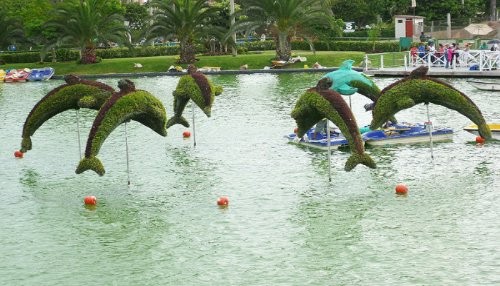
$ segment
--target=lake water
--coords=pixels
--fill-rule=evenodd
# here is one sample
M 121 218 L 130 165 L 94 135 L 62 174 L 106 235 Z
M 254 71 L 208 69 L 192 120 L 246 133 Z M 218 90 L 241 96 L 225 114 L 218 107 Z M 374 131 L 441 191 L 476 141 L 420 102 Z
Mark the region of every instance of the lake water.
M 55 80 L 46 83 L 0 84 L 0 177 L 2 196 L 0 207 L 0 285 L 395 285 L 500 285 L 500 145 L 497 141 L 478 146 L 473 135 L 461 130 L 471 121 L 455 111 L 430 104 L 430 116 L 435 126 L 449 126 L 455 130 L 453 142 L 433 144 L 434 160 L 427 144 L 367 149 L 379 167 L 373 170 L 361 165 L 348 173 L 342 169 L 350 153 L 335 150 L 331 158 L 331 183 L 328 179 L 327 154 L 287 143 L 284 135 L 293 132 L 296 122 L 289 116 L 297 98 L 320 78 L 320 74 L 211 75 L 211 81 L 224 87 L 224 93 L 216 98 L 210 119 L 195 108 L 195 138 L 183 139 L 184 126 L 172 126 L 166 138 L 133 121 L 127 125 L 130 170 L 128 174 L 124 124 L 119 127 L 108 137 L 99 154 L 107 172 L 102 178 L 90 171 L 77 176 L 74 172 L 80 157 L 75 110 L 60 114 L 45 123 L 33 136 L 33 149 L 22 159 L 14 158 L 13 152 L 19 149 L 24 120 L 35 103 L 48 92 L 64 82 Z M 469 96 L 479 107 L 488 121 L 500 121 L 500 95 L 475 90 L 463 79 L 447 79 L 451 84 Z M 178 77 L 134 78 L 137 87 L 151 92 L 164 103 L 169 117 L 173 115 L 172 94 Z M 362 107 L 369 100 L 356 94 L 350 98 L 360 126 L 370 123 L 370 115 Z M 427 121 L 426 106 L 420 105 L 397 114 L 398 119 L 411 122 Z M 83 148 L 96 111 L 80 110 L 79 129 Z M 95 209 L 84 207 L 83 197 L 94 194 L 99 201 Z M 408 196 L 396 196 L 394 190 L 397 183 L 406 183 L 409 188 Z M 230 204 L 226 209 L 217 208 L 216 199 L 223 195 L 229 196 Z M 374 78 L 381 89 L 396 78 Z M 184 115 L 192 123 L 192 112 L 189 104 Z M 119 79 L 101 79 L 115 87 Z

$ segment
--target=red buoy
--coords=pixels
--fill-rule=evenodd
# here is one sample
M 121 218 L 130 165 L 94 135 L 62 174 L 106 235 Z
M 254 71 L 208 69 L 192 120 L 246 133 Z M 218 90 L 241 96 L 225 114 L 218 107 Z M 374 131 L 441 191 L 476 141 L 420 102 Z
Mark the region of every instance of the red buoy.
M 23 152 L 22 152 L 18 150 L 17 149 L 14 153 L 14 156 L 17 158 L 23 158 L 23 154 L 24 156 Z
M 478 136 L 476 138 L 476 143 L 480 144 L 484 144 L 485 143 L 485 139 L 483 138 L 484 137 Z
M 224 207 L 228 206 L 229 202 L 229 201 L 228 197 L 224 196 L 220 196 L 222 197 L 219 197 L 217 201 L 217 205 L 222 206 L 220 207 Z
M 190 131 L 187 130 L 183 132 L 183 138 L 189 138 L 191 135 Z
M 86 205 L 96 205 L 97 201 L 96 197 L 94 196 L 86 196 L 84 199 L 85 206 Z
M 395 189 L 396 193 L 396 194 L 403 195 L 407 194 L 408 190 L 408 187 L 404 184 L 401 183 L 397 184 Z

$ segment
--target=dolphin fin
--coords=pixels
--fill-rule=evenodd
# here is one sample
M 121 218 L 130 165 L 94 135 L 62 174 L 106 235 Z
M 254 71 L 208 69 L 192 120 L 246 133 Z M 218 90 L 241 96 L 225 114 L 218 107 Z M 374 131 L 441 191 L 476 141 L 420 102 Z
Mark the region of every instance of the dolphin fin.
M 365 154 L 359 154 L 355 153 L 350 156 L 346 162 L 344 169 L 347 171 L 349 171 L 359 164 L 362 164 L 370 168 L 376 168 L 376 164 L 373 160 L 368 154 L 364 153 Z
M 22 140 L 21 144 L 21 148 L 20 151 L 24 153 L 27 151 L 32 149 L 32 142 L 30 137 L 24 137 Z
M 338 92 L 343 95 L 351 95 L 357 92 L 358 90 L 358 88 L 352 87 L 346 84 L 342 85 L 343 86 L 338 87 Z
M 87 158 L 83 158 L 79 163 L 75 172 L 77 174 L 83 173 L 84 171 L 91 170 L 95 171 L 98 175 L 103 176 L 105 172 L 104 166 L 103 166 L 101 162 L 97 157 L 93 156 L 94 157 Z
M 183 126 L 188 127 L 190 126 L 186 119 L 182 116 L 174 116 L 168 120 L 166 124 L 166 128 L 168 128 L 176 124 L 182 124 Z

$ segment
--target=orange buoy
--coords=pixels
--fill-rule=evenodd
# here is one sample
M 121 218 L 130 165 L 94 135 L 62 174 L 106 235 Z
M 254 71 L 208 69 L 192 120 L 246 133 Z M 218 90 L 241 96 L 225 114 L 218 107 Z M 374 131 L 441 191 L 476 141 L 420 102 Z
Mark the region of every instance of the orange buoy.
M 84 199 L 85 206 L 86 205 L 96 205 L 97 201 L 96 197 L 94 196 L 86 196 Z
M 401 184 L 397 184 L 395 189 L 396 193 L 396 194 L 403 195 L 407 194 L 408 190 L 408 188 L 405 184 L 399 183 Z
M 189 138 L 191 135 L 190 131 L 186 130 L 187 131 L 184 131 L 182 135 L 183 135 L 183 138 Z
M 476 142 L 480 144 L 484 144 L 485 143 L 485 139 L 483 137 L 479 136 L 476 137 Z
M 24 156 L 23 152 L 22 152 L 18 150 L 17 149 L 14 153 L 14 156 L 17 158 L 23 158 L 23 154 Z
M 219 197 L 217 201 L 217 205 L 221 206 L 219 207 L 224 207 L 228 206 L 229 202 L 229 201 L 228 197 L 224 196 L 220 196 L 222 197 Z

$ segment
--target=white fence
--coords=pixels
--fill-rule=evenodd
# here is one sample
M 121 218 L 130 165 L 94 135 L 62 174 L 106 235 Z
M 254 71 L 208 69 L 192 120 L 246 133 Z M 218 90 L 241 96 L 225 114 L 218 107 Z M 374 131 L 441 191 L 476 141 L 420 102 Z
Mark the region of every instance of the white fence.
M 429 66 L 429 69 L 436 68 L 467 68 L 481 71 L 488 70 L 500 69 L 500 51 L 476 50 L 458 50 L 452 61 L 447 64 L 446 56 L 445 54 L 433 53 L 428 52 L 419 54 L 419 53 L 412 55 L 409 51 L 404 53 L 403 55 L 399 54 L 399 58 L 394 59 L 394 53 L 366 54 L 363 66 L 365 70 L 376 68 L 374 63 L 378 63 L 378 69 L 384 69 L 387 64 L 394 67 L 394 62 L 399 67 L 403 66 L 406 70 L 412 67 L 423 65 Z

